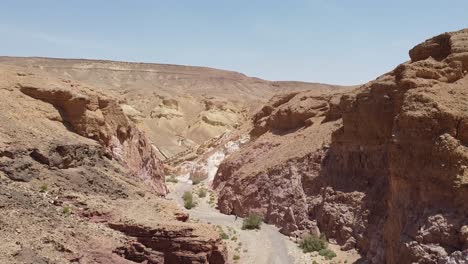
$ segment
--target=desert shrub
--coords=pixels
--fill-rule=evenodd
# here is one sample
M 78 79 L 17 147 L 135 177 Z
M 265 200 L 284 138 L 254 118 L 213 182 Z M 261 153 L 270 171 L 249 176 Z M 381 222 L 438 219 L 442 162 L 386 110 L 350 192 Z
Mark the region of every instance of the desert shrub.
M 206 197 L 207 193 L 207 190 L 205 188 L 201 188 L 200 190 L 199 188 L 198 195 L 201 199 L 202 198 Z
M 240 258 L 240 256 L 238 255 L 234 255 L 233 258 L 233 260 L 239 260 Z
M 229 239 L 229 235 L 228 234 L 224 232 L 223 228 L 220 226 L 216 226 L 218 230 L 218 232 L 221 238 L 222 239 L 226 240 Z
M 313 264 L 320 264 L 318 262 L 314 260 L 312 263 Z
M 326 249 L 322 249 L 319 251 L 319 255 L 325 257 L 325 259 L 330 260 L 337 256 L 335 252 L 329 249 L 324 248 Z
M 236 235 L 235 237 L 234 235 L 231 239 L 231 240 L 236 241 L 237 239 Z
M 301 241 L 299 246 L 303 251 L 305 253 L 316 251 L 319 251 L 323 249 L 326 249 L 328 245 L 327 241 L 318 237 L 314 235 L 307 235 Z
M 220 232 L 220 235 L 221 239 L 227 240 L 228 238 L 229 240 L 229 235 L 224 232 Z
M 251 214 L 243 220 L 242 230 L 249 229 L 249 230 L 256 229 L 260 229 L 260 227 L 262 223 L 262 219 L 259 215 L 255 214 Z
M 48 191 L 48 185 L 47 184 L 43 184 L 42 186 L 41 184 L 40 191 L 42 193 L 44 193 Z
M 70 215 L 71 213 L 71 208 L 67 206 L 65 206 L 62 211 L 63 214 L 66 215 Z
M 171 177 L 166 178 L 166 182 L 178 183 L 178 180 L 173 176 L 169 176 Z
M 184 201 L 184 207 L 187 209 L 191 209 L 195 207 L 196 206 L 196 202 L 195 204 L 192 193 L 188 191 L 186 191 L 183 195 L 182 197 Z
M 201 180 L 197 179 L 193 179 L 192 182 L 193 185 L 197 185 L 197 184 L 201 183 Z

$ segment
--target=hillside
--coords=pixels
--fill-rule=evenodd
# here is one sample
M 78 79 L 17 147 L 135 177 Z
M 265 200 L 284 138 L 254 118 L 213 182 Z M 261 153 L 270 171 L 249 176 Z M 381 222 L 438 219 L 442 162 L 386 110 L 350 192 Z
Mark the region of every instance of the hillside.
M 306 234 L 323 235 L 341 245 L 342 250 L 359 249 L 364 263 L 465 263 L 468 258 L 468 90 L 468 30 L 442 34 L 417 45 L 409 53 L 411 61 L 401 64 L 392 71 L 356 89 L 337 93 L 306 92 L 278 94 L 253 116 L 248 134 L 251 140 L 221 163 L 214 179 L 213 186 L 219 194 L 218 206 L 223 213 L 244 216 L 254 212 L 262 216 L 266 221 L 279 227 L 284 234 L 301 237 Z
M 187 213 L 162 197 L 168 194 L 162 165 L 149 140 L 128 118 L 115 100 L 99 90 L 76 81 L 58 79 L 39 70 L 0 65 L 0 203 L 0 235 L 2 242 L 0 249 L 0 263 L 135 263 L 131 260 L 146 259 L 153 263 L 175 262 L 226 263 L 227 250 L 213 226 L 192 221 Z
M 258 107 L 276 93 L 287 91 L 297 91 L 310 89 L 326 91 L 341 87 L 323 84 L 295 82 L 273 82 L 250 77 L 234 72 L 202 67 L 141 63 L 118 62 L 112 61 L 36 58 L 0 57 L 0 64 L 18 66 L 37 69 L 61 79 L 79 81 L 88 85 L 102 89 L 105 93 L 117 98 L 124 111 L 137 125 L 141 129 L 146 132 L 159 151 L 158 155 L 163 160 L 182 152 L 197 148 L 201 144 L 210 139 L 232 130 L 243 124 Z

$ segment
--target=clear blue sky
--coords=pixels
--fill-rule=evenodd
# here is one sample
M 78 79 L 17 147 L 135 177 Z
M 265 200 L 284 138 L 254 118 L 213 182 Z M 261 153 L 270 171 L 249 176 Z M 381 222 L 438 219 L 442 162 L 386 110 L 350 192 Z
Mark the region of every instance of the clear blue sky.
M 408 60 L 408 50 L 416 44 L 436 34 L 468 27 L 468 0 L 399 0 L 395 1 L 359 0 L 203 0 L 130 1 L 116 0 L 54 0 L 3 0 L 0 4 L 0 55 L 92 58 L 207 66 L 239 71 L 248 75 L 273 80 L 296 80 L 344 84 L 363 83 L 394 68 L 399 63 Z

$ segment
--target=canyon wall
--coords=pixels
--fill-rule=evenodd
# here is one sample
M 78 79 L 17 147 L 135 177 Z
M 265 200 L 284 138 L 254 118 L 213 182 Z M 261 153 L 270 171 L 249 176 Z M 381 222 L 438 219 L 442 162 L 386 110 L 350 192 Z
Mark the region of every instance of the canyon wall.
M 238 152 L 233 154 L 222 163 L 215 178 L 214 186 L 220 195 L 218 205 L 222 212 L 244 216 L 252 212 L 260 213 L 267 222 L 279 226 L 284 234 L 323 233 L 346 249 L 356 248 L 362 253 L 364 262 L 377 263 L 455 263 L 468 257 L 468 176 L 467 172 L 468 154 L 467 128 L 468 108 L 468 29 L 437 36 L 418 45 L 410 51 L 411 61 L 399 65 L 396 69 L 357 89 L 339 94 L 312 92 L 291 93 L 276 96 L 253 117 L 251 133 L 253 140 Z
M 213 226 L 192 221 L 187 213 L 162 197 L 167 193 L 162 163 L 156 156 L 155 150 L 146 135 L 135 126 L 115 99 L 102 93 L 98 88 L 67 79 L 56 78 L 40 70 L 0 65 L 0 172 L 0 235 L 2 242 L 0 249 L 0 263 L 148 263 L 227 263 L 227 248 Z

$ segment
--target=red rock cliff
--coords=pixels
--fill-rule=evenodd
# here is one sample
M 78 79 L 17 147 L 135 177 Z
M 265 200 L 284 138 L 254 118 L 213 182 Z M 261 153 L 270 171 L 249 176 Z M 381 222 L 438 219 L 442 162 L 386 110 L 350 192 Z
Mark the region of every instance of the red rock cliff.
M 82 136 L 96 140 L 102 145 L 107 148 L 113 157 L 120 160 L 126 164 L 133 175 L 143 180 L 152 187 L 155 192 L 160 195 L 164 195 L 168 192 L 165 183 L 162 164 L 156 156 L 155 152 L 147 137 L 130 122 L 117 102 L 95 91 L 70 81 L 64 81 L 64 83 L 54 88 L 41 79 L 37 78 L 30 81 L 19 84 L 21 92 L 33 98 L 52 104 L 59 112 L 61 121 L 72 131 Z
M 443 34 L 418 45 L 410 51 L 411 61 L 401 64 L 393 71 L 351 92 L 332 95 L 307 92 L 276 97 L 255 116 L 251 135 L 257 138 L 238 153 L 231 156 L 220 167 L 213 186 L 220 192 L 219 207 L 223 212 L 245 215 L 253 211 L 262 214 L 267 222 L 280 226 L 283 233 L 322 232 L 342 245 L 343 249 L 358 248 L 366 260 L 372 263 L 444 263 L 468 258 L 468 76 L 468 29 L 456 32 Z

